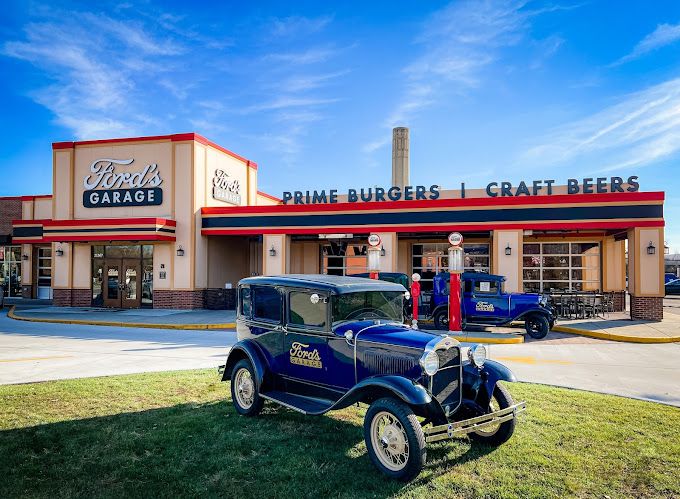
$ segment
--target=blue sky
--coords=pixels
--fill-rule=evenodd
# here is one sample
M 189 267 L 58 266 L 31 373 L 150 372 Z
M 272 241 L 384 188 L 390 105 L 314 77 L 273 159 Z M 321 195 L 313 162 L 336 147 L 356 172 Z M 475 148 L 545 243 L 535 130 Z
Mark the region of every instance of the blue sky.
M 390 179 L 392 126 L 408 126 L 411 130 L 411 179 L 413 184 L 483 187 L 490 181 L 548 179 L 639 175 L 641 190 L 666 190 L 666 236 L 674 252 L 680 250 L 680 1 L 585 1 L 341 2 L 191 2 L 39 2 L 12 0 L 4 3 L 0 39 L 0 196 L 51 192 L 51 142 L 195 131 L 260 164 L 260 189 L 279 196 L 283 190 L 389 185 Z

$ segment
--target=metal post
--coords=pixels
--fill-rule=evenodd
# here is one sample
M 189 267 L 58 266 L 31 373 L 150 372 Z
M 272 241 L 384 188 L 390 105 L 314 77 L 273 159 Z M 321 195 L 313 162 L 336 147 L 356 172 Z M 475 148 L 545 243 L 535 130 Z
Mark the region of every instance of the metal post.
M 418 319 L 419 313 L 418 308 L 419 296 L 421 291 L 420 278 L 421 278 L 418 273 L 414 273 L 412 276 L 411 292 L 412 304 L 412 328 L 417 330 L 418 326 Z

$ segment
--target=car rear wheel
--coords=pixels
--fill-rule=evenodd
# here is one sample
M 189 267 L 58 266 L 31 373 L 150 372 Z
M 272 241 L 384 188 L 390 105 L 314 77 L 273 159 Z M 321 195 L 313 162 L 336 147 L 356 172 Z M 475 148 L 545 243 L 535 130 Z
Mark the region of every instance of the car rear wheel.
M 231 382 L 231 393 L 234 406 L 237 412 L 242 415 L 251 417 L 259 414 L 263 408 L 264 401 L 259 395 L 255 378 L 254 370 L 249 360 L 242 358 L 234 367 L 232 371 Z
M 366 414 L 364 422 L 364 436 L 369 456 L 374 465 L 387 476 L 402 481 L 407 481 L 418 475 L 426 461 L 426 447 L 424 433 L 421 426 L 411 408 L 402 402 L 392 398 L 382 398 L 371 404 Z
M 471 439 L 492 446 L 498 446 L 506 442 L 513 435 L 516 422 L 515 417 L 509 420 L 499 424 L 488 426 L 475 432 L 469 434 Z M 505 387 L 496 384 L 493 395 L 489 403 L 487 413 L 489 413 L 504 409 L 514 404 L 512 397 Z
M 550 322 L 545 316 L 537 314 L 527 317 L 525 321 L 525 327 L 527 332 L 532 338 L 537 339 L 541 339 L 545 337 L 550 330 Z
M 447 310 L 443 309 L 436 312 L 433 319 L 436 329 L 443 330 L 448 330 L 449 321 L 448 314 Z

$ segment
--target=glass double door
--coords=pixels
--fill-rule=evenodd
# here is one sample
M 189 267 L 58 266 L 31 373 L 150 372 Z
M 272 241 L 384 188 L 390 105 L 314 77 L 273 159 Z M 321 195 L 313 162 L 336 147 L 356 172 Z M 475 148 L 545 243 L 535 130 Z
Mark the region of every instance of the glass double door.
M 140 308 L 141 304 L 141 261 L 136 259 L 106 259 L 104 264 L 103 302 L 105 307 L 118 308 Z

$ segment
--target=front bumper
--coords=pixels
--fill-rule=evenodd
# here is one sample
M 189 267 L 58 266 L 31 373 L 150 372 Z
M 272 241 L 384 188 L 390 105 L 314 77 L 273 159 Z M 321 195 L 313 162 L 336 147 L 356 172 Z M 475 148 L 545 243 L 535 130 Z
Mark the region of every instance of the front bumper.
M 429 443 L 451 438 L 455 436 L 464 435 L 492 425 L 499 424 L 515 418 L 518 414 L 526 409 L 526 402 L 523 401 L 507 408 L 487 414 L 465 420 L 423 429 L 426 442 Z

